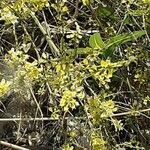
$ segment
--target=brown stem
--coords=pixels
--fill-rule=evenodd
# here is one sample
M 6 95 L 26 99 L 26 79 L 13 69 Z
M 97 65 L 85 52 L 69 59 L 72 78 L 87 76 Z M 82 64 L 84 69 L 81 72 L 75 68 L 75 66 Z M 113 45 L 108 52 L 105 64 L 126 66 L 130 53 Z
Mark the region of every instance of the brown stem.
M 12 148 L 16 150 L 30 150 L 26 148 L 24 148 L 20 146 L 15 145 L 4 141 L 0 141 L 0 144 L 7 147 Z

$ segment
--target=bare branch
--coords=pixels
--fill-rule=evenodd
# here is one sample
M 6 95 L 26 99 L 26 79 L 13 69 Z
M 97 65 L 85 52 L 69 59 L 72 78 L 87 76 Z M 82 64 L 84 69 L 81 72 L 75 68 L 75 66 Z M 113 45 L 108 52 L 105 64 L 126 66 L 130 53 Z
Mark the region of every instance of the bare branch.
M 0 144 L 7 147 L 12 148 L 16 150 L 30 150 L 26 148 L 24 148 L 20 146 L 15 145 L 4 141 L 0 141 Z

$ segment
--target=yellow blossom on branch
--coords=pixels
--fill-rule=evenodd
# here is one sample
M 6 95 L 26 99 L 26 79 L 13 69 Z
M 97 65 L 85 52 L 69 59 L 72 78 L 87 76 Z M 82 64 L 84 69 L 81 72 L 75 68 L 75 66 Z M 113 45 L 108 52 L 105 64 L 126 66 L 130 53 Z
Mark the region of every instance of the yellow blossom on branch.
M 2 79 L 0 83 L 0 97 L 6 94 L 7 94 L 7 93 L 10 89 L 11 82 L 7 81 L 4 79 Z

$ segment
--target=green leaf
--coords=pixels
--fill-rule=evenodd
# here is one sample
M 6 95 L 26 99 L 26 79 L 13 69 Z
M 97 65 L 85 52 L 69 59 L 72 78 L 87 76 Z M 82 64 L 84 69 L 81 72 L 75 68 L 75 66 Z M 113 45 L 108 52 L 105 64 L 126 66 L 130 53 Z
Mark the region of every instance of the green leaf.
M 122 44 L 126 43 L 127 42 L 137 40 L 137 38 L 141 37 L 141 36 L 145 35 L 145 32 L 143 31 L 137 31 L 130 33 L 131 34 L 125 33 L 121 34 L 113 37 L 106 41 L 106 45 L 105 49 L 106 49 L 103 53 L 103 55 L 106 59 L 107 57 L 112 55 L 116 47 L 121 45 Z
M 96 33 L 92 35 L 89 40 L 89 45 L 94 49 L 102 49 L 106 46 L 105 45 L 99 33 Z
M 97 11 L 97 15 L 103 17 L 108 17 L 114 14 L 114 9 L 111 7 L 107 7 L 99 6 L 96 11 Z
M 108 47 L 120 45 L 127 42 L 135 40 L 138 40 L 136 39 L 142 36 L 146 34 L 145 33 L 144 31 L 136 31 L 134 32 L 133 32 L 129 34 L 126 33 L 118 35 L 112 38 L 107 41 L 106 40 L 106 44 L 107 46 L 105 47 Z

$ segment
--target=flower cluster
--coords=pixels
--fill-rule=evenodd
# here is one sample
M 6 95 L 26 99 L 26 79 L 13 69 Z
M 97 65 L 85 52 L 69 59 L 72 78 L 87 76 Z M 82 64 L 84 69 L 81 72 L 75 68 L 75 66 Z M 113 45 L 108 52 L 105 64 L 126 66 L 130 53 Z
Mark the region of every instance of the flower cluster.
M 7 95 L 7 93 L 10 89 L 11 82 L 7 81 L 4 79 L 2 79 L 0 83 L 0 97 L 4 96 L 6 93 Z
M 35 12 L 39 10 L 42 10 L 43 7 L 48 6 L 49 6 L 48 0 L 17 0 L 13 2 L 6 4 L 8 3 L 3 1 L 1 5 L 2 5 L 2 9 L 0 9 L 0 20 L 4 20 L 6 24 L 14 24 L 18 22 L 18 16 L 17 18 L 16 14 L 22 15 L 22 17 L 26 17 L 29 16 L 29 15 L 31 11 Z M 14 13 L 14 12 L 15 9 L 15 12 L 18 12 L 16 13 Z
M 99 135 L 94 132 L 93 132 L 91 136 L 92 145 L 92 149 L 95 150 L 107 150 L 106 145 L 105 147 L 106 143 Z
M 64 110 L 66 113 L 71 107 L 71 109 L 75 109 L 78 104 L 78 103 L 75 98 L 76 94 L 76 92 L 68 90 L 67 90 L 63 92 L 63 95 L 60 102 L 60 105 Z
M 96 124 L 100 122 L 103 118 L 111 117 L 112 114 L 116 111 L 117 111 L 117 107 L 116 109 L 114 102 L 111 100 L 103 101 L 103 102 L 99 99 L 101 98 L 96 98 L 94 99 L 89 99 L 87 107 L 87 109 L 90 114 L 94 124 Z

